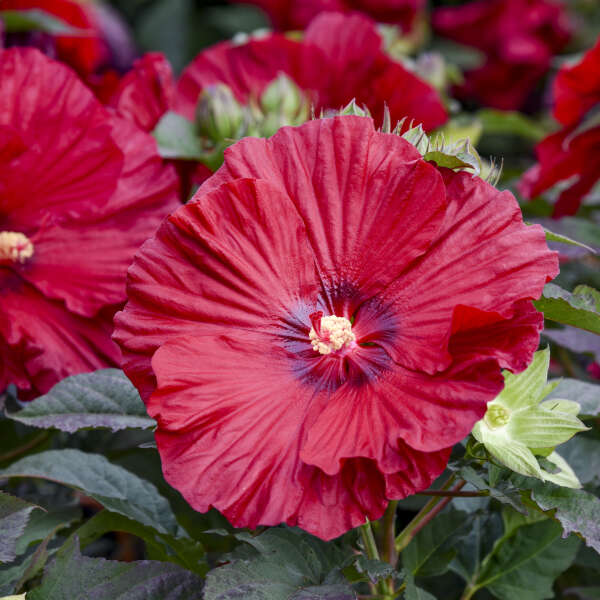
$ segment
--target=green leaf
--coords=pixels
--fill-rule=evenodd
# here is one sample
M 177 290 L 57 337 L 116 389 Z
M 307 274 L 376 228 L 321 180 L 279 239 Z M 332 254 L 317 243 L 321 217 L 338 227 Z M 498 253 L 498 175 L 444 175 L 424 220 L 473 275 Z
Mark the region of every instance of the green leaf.
M 576 287 L 572 293 L 565 290 L 554 284 L 550 283 L 545 286 L 541 299 L 533 302 L 537 309 L 544 313 L 545 318 L 561 323 L 600 334 L 600 292 L 588 286 L 582 285 Z
M 505 387 L 496 399 L 511 410 L 511 411 L 537 405 L 541 399 L 547 383 L 547 376 L 550 360 L 550 351 L 548 347 L 535 353 L 532 361 L 525 371 L 515 375 L 507 371 L 503 371 L 503 375 L 505 380 Z
M 436 600 L 435 596 L 425 590 L 421 588 L 417 587 L 412 576 L 409 576 L 406 581 L 406 588 L 404 594 L 404 600 Z
M 32 511 L 40 507 L 0 491 L 0 562 L 10 562 L 14 560 L 17 554 L 16 550 L 19 539 L 24 532 Z
M 154 427 L 156 423 L 148 415 L 136 389 L 123 372 L 117 369 L 104 369 L 91 373 L 87 373 L 68 377 L 57 384 L 45 395 L 25 404 L 21 410 L 7 413 L 8 417 L 27 425 L 44 428 L 55 428 L 71 433 L 84 428 L 108 428 L 114 431 L 127 428 L 136 428 L 145 429 Z
M 565 537 L 573 532 L 581 536 L 590 547 L 600 554 L 600 499 L 585 490 L 560 487 L 551 483 L 542 483 L 534 479 L 519 478 L 515 476 L 512 481 L 526 493 L 529 491 L 531 499 L 541 511 L 552 511 L 552 516 L 561 524 Z
M 515 412 L 514 417 L 510 419 L 507 429 L 512 437 L 530 448 L 554 447 L 565 442 L 578 432 L 583 431 L 587 429 L 577 417 L 571 414 L 557 410 L 549 410 L 540 405 Z
M 130 600 L 200 600 L 202 596 L 202 580 L 196 575 L 174 564 L 167 562 L 145 561 L 128 562 L 110 561 L 99 558 L 89 558 L 81 555 L 77 539 L 66 542 L 57 554 L 55 560 L 46 571 L 41 586 L 27 592 L 27 600 L 114 600 L 118 598 L 126 598 Z
M 52 533 L 68 527 L 82 518 L 82 512 L 79 506 L 66 507 L 46 512 L 38 511 L 34 512 L 31 517 L 23 534 L 19 540 L 16 548 L 17 556 L 25 553 L 30 544 L 44 540 L 48 535 Z
M 465 524 L 467 517 L 465 513 L 453 510 L 445 510 L 440 518 L 436 518 L 419 532 L 402 552 L 402 563 L 404 568 L 413 575 L 423 577 L 439 575 L 445 572 L 455 555 L 455 551 L 452 547 L 452 541 Z
M 372 559 L 367 558 L 364 554 L 359 554 L 353 565 L 359 577 L 351 578 L 352 581 L 367 581 L 374 583 L 394 575 L 395 571 L 394 567 L 388 563 L 380 560 Z M 345 574 L 347 575 L 347 570 L 344 570 Z
M 546 240 L 550 242 L 558 242 L 562 244 L 566 244 L 569 246 L 579 246 L 579 248 L 583 248 L 592 254 L 596 254 L 595 250 L 583 242 L 579 242 L 559 233 L 555 233 L 551 231 L 545 227 L 542 227 L 546 236 Z M 527 223 L 527 225 L 531 225 L 531 223 Z
M 165 561 L 170 560 L 178 563 L 188 569 L 202 575 L 206 573 L 206 568 L 204 558 L 205 551 L 201 543 L 187 539 L 178 539 L 173 536 L 159 533 L 153 528 L 106 509 L 99 512 L 86 522 L 73 533 L 71 537 L 77 536 L 82 549 L 107 533 L 118 531 L 130 533 L 145 541 L 147 553 L 150 559 Z
M 583 418 L 597 416 L 600 414 L 600 385 L 569 378 L 564 378 L 556 381 L 557 385 L 547 397 L 546 401 L 557 399 L 568 399 L 576 402 L 581 406 L 579 416 Z
M 160 120 L 157 124 L 152 134 L 157 141 L 159 154 L 164 158 L 173 159 L 199 160 L 203 159 L 205 154 L 200 139 L 196 133 L 194 123 L 182 116 L 169 110 Z
M 477 117 L 483 123 L 484 134 L 499 134 L 516 135 L 535 142 L 541 140 L 547 133 L 544 128 L 538 125 L 537 122 L 516 111 L 503 111 L 492 109 L 483 109 L 477 113 Z
M 481 473 L 476 471 L 474 467 L 470 466 L 464 466 L 459 469 L 459 475 L 479 491 L 488 491 L 491 497 L 502 503 L 510 506 L 519 512 L 526 513 L 527 511 L 521 499 L 521 494 L 520 489 L 511 482 L 505 478 L 500 478 L 492 485 L 483 477 Z M 504 473 L 509 474 L 510 471 L 505 470 Z
M 557 453 L 563 457 L 574 470 L 583 485 L 590 483 L 595 486 L 600 486 L 600 438 L 592 432 L 589 434 L 581 434 L 574 437 L 568 442 L 557 449 Z
M 36 477 L 56 482 L 79 490 L 95 499 L 108 509 L 152 527 L 161 533 L 176 535 L 180 533 L 175 517 L 166 499 L 160 495 L 156 487 L 151 483 L 120 467 L 110 463 L 104 456 L 86 453 L 73 449 L 51 450 L 28 456 L 0 471 L 0 477 Z
M 54 35 L 67 35 L 71 36 L 84 35 L 88 33 L 70 25 L 66 22 L 40 9 L 32 9 L 28 10 L 4 10 L 0 11 L 0 18 L 4 25 L 4 30 L 9 33 L 17 33 L 35 31 L 40 31 Z
M 575 536 L 564 540 L 560 538 L 562 528 L 552 521 L 545 520 L 517 528 L 514 535 L 502 538 L 496 545 L 491 553 L 485 560 L 472 587 L 476 589 L 486 588 L 501 600 L 541 600 L 555 597 L 552 590 L 554 579 L 569 567 L 574 559 L 580 542 Z
M 340 571 L 353 558 L 332 543 L 327 543 L 300 531 L 284 528 L 272 528 L 255 537 L 242 533 L 235 536 L 253 547 L 249 558 L 240 559 L 211 571 L 207 575 L 204 600 L 283 600 L 354 600 L 356 595 L 343 576 Z

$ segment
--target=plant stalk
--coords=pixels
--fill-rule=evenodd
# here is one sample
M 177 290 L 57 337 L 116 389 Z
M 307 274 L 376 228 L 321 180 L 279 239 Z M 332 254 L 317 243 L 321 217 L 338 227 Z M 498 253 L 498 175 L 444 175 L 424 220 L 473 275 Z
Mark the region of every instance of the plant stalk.
M 459 480 L 451 489 L 452 494 L 447 496 L 437 495 L 431 498 L 413 519 L 396 538 L 395 543 L 396 551 L 398 554 L 406 547 L 419 531 L 429 523 L 452 499 L 456 494 L 467 482 L 463 480 Z M 452 474 L 440 491 L 448 490 L 456 479 L 456 474 Z

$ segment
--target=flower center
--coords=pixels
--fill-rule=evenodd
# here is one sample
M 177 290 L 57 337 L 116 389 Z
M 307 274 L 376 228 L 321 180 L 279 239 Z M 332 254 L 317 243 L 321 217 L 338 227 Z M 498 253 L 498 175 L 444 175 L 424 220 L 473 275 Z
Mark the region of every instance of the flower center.
M 509 411 L 504 407 L 498 404 L 491 404 L 488 408 L 486 413 L 484 419 L 487 425 L 492 429 L 494 429 L 505 426 L 508 422 L 510 417 Z
M 318 311 L 310 315 L 311 322 L 313 326 L 309 332 L 309 336 L 313 350 L 321 354 L 326 355 L 344 349 L 349 349 L 355 345 L 356 336 L 352 331 L 352 323 L 346 318 L 333 315 L 323 317 L 323 311 Z
M 21 233 L 9 231 L 0 231 L 0 264 L 5 263 L 23 263 L 28 259 L 32 257 L 34 253 L 34 246 L 28 237 Z

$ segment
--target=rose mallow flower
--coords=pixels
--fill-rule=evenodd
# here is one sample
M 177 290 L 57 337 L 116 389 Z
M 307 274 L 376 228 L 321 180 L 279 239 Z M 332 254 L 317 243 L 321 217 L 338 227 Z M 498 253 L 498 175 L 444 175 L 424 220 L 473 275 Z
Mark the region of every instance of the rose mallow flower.
M 562 4 L 553 0 L 477 0 L 455 7 L 442 7 L 435 9 L 432 19 L 433 28 L 438 34 L 464 45 L 478 49 L 484 56 L 483 64 L 465 73 L 465 84 L 456 90 L 460 98 L 466 100 L 476 100 L 485 105 L 505 110 L 522 109 L 528 98 L 549 69 L 553 55 L 562 50 L 570 38 L 571 28 L 566 12 Z
M 124 367 L 158 424 L 156 438 L 166 479 L 200 512 L 216 506 L 235 526 L 294 524 L 326 540 L 381 514 L 389 501 L 426 488 L 445 469 L 451 446 L 465 437 L 503 386 L 501 368 L 523 371 L 537 347 L 542 318 L 530 302 L 557 272 L 557 254 L 548 250 L 542 227 L 524 225 L 516 199 L 471 175 L 438 168 L 423 160 L 415 147 L 399 136 L 377 132 L 368 117 L 344 116 L 310 121 L 298 127 L 284 127 L 269 139 L 246 138 L 226 150 L 224 166 L 205 182 L 190 203 L 174 212 L 137 254 L 128 275 L 128 304 L 116 318 L 115 338 L 124 351 Z
M 313 106 L 317 115 L 322 111 L 341 109 L 354 98 L 360 106 L 366 105 L 377 122 L 381 123 L 386 103 L 389 108 L 393 124 L 405 117 L 421 124 L 428 131 L 443 124 L 447 118 L 446 110 L 436 90 L 385 53 L 381 36 L 372 20 L 360 14 L 347 15 L 336 13 L 323 13 L 313 20 L 300 42 L 276 33 L 260 38 L 251 38 L 244 43 L 222 42 L 200 53 L 184 71 L 178 83 L 174 110 L 190 119 L 195 118 L 198 99 L 203 90 L 216 84 L 225 84 L 230 87 L 238 101 L 245 104 L 251 99 L 258 100 L 267 87 L 283 73 L 292 79 Z
M 416 17 L 425 9 L 425 0 L 245 0 L 245 3 L 253 4 L 261 8 L 269 17 L 275 27 L 281 30 L 305 29 L 318 14 L 325 11 L 342 13 L 359 12 L 364 13 L 378 22 L 398 25 L 405 31 L 409 31 L 412 27 Z
M 4 47 L 21 46 L 35 47 L 50 57 L 59 60 L 72 67 L 104 103 L 113 92 L 119 81 L 119 73 L 130 68 L 136 53 L 132 37 L 126 25 L 115 10 L 100 2 L 91 2 L 87 0 L 1 0 L 0 10 L 31 11 L 41 11 L 73 28 L 76 32 L 55 34 L 39 31 L 8 33 L 4 35 L 3 43 Z
M 538 162 L 525 173 L 519 183 L 519 191 L 527 198 L 533 198 L 558 185 L 562 188 L 558 196 L 553 212 L 554 217 L 576 214 L 583 200 L 594 188 L 600 177 L 600 129 L 596 112 L 600 104 L 600 40 L 575 64 L 563 66 L 557 75 L 553 86 L 554 98 L 554 116 L 564 127 L 541 141 L 536 148 Z
M 3 92 L 0 98 L 0 330 L 0 393 L 11 383 L 21 389 L 25 398 L 45 392 L 65 376 L 119 364 L 120 352 L 111 339 L 112 317 L 125 299 L 126 270 L 137 248 L 152 234 L 164 217 L 178 206 L 177 179 L 172 169 L 163 165 L 153 138 L 104 108 L 72 70 L 32 49 L 16 48 L 0 51 L 0 74 Z

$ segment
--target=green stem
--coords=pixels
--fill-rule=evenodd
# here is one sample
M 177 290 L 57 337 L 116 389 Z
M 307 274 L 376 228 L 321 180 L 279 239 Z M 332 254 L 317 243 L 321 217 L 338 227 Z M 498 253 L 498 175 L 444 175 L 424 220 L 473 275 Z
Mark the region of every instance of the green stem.
M 379 552 L 376 543 L 371 526 L 370 522 L 368 521 L 359 527 L 362 540 L 367 556 L 371 559 L 380 560 Z
M 397 555 L 395 545 L 395 531 L 396 513 L 398 501 L 390 501 L 384 515 L 382 522 L 382 528 L 383 532 L 382 541 L 382 559 L 395 567 L 397 560 Z
M 380 560 L 380 557 L 371 525 L 369 521 L 359 527 L 363 544 L 368 558 L 376 560 Z M 393 583 L 381 580 L 376 586 L 376 591 L 378 595 L 382 596 L 383 600 L 389 600 L 393 599 L 394 595 Z
M 421 492 L 417 492 L 416 495 L 427 496 L 454 497 L 475 497 L 488 496 L 490 492 L 486 490 L 476 491 L 467 491 L 437 490 L 426 490 Z
M 411 521 L 396 538 L 395 542 L 396 550 L 398 554 L 405 548 L 419 531 L 424 527 L 451 501 L 454 494 L 450 496 L 436 496 L 431 498 Z M 456 474 L 452 474 L 441 489 L 446 491 L 454 482 L 456 478 Z M 463 480 L 460 480 L 450 491 L 457 492 L 467 483 Z
M 460 600 L 470 600 L 472 597 L 476 592 L 478 588 L 473 586 L 470 582 L 469 582 L 465 588 L 462 595 L 461 594 Z

